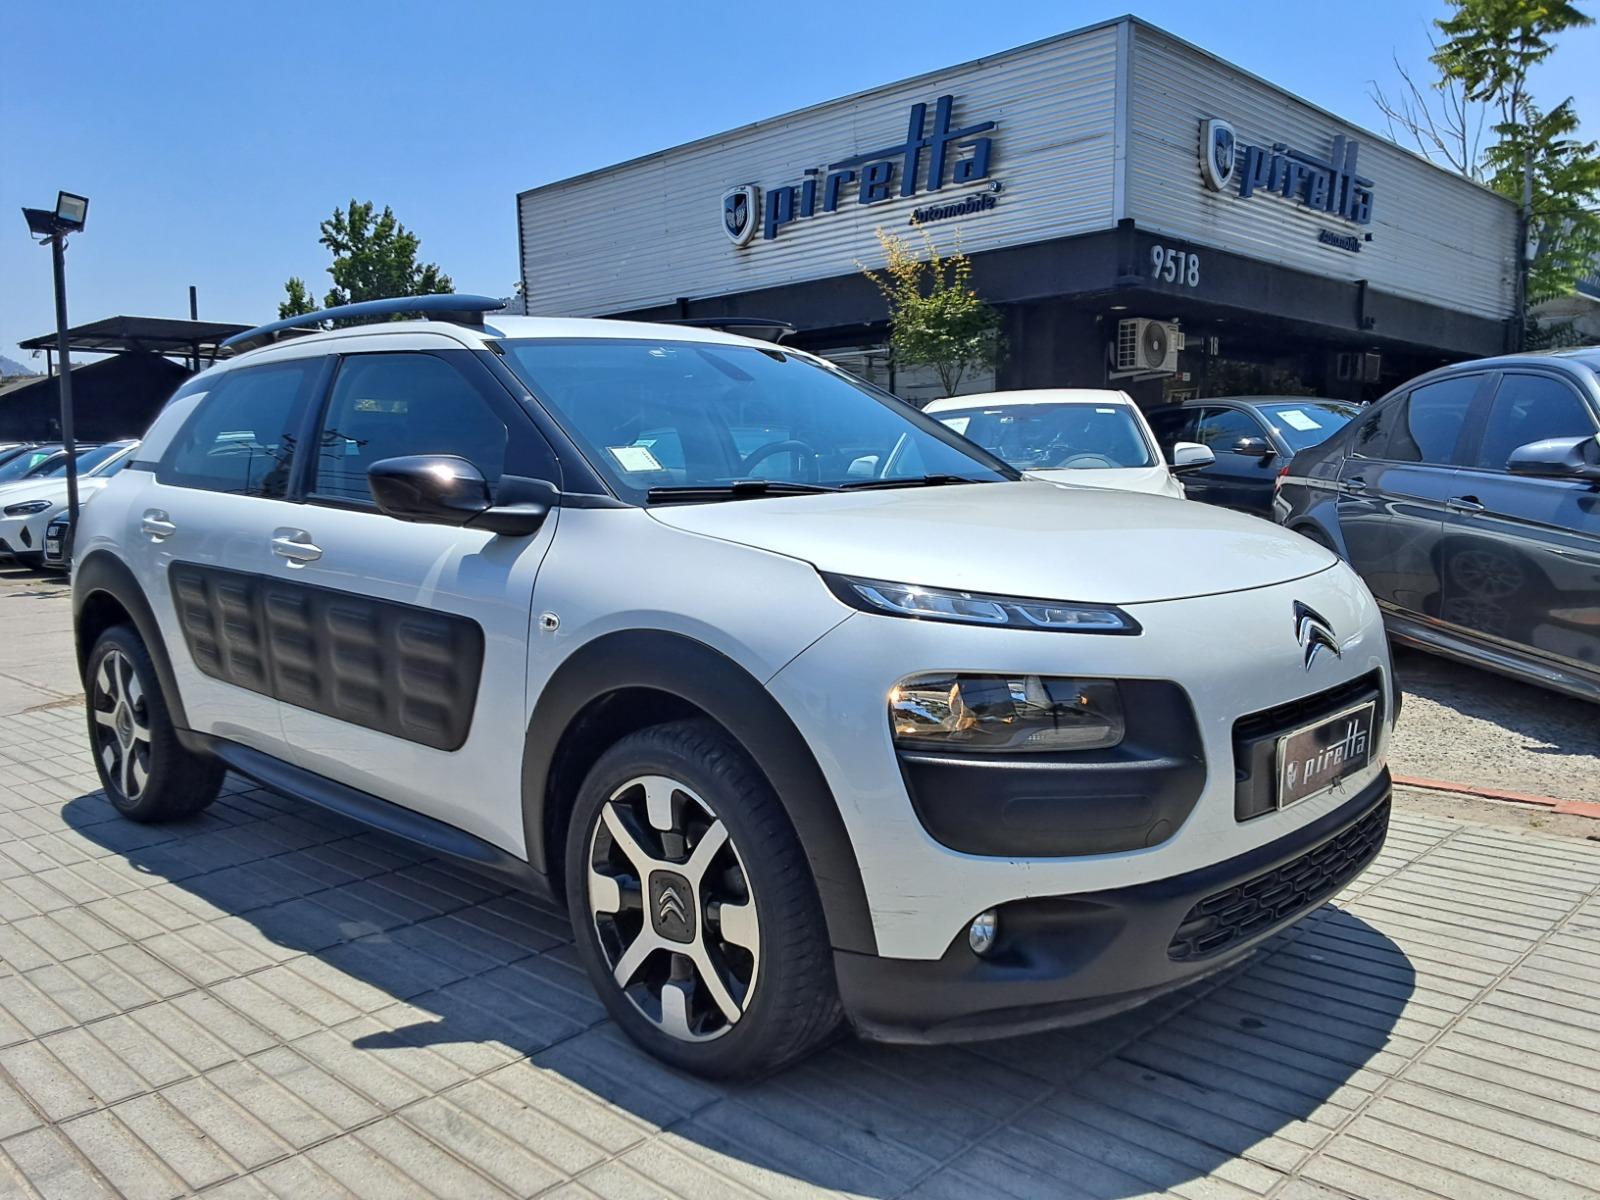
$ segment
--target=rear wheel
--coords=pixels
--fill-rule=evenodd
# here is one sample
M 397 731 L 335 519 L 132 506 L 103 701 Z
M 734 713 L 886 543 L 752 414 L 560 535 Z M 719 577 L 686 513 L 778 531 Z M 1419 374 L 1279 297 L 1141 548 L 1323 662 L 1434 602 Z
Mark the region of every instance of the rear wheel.
M 598 760 L 580 791 L 566 843 L 567 891 L 579 953 L 611 1015 L 636 1042 L 670 1064 L 711 1077 L 753 1076 L 781 1067 L 821 1042 L 840 1023 L 829 944 L 807 861 L 778 798 L 739 746 L 711 721 L 681 721 L 640 731 L 619 741 Z
M 94 644 L 87 663 L 86 683 L 89 732 L 96 765 L 106 796 L 120 813 L 140 822 L 157 822 L 190 816 L 209 805 L 218 795 L 226 771 L 216 760 L 189 752 L 179 743 L 148 650 L 132 627 L 121 625 L 106 630 Z

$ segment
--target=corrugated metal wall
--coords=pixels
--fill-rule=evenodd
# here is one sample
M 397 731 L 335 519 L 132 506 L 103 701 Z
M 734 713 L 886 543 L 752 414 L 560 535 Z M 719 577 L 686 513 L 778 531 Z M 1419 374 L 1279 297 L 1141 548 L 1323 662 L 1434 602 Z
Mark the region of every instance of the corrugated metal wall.
M 1106 26 L 822 106 L 595 174 L 538 188 L 518 200 L 530 313 L 584 315 L 646 307 L 688 297 L 724 294 L 849 273 L 855 262 L 882 264 L 874 230 L 880 226 L 906 234 L 911 210 L 935 201 L 948 204 L 984 187 L 978 183 L 862 207 L 853 198 L 837 212 L 794 221 L 769 242 L 757 237 L 745 248 L 734 248 L 721 228 L 721 198 L 726 189 L 747 183 L 778 186 L 800 182 L 804 171 L 903 141 L 912 103 L 932 103 L 943 94 L 955 95 L 954 127 L 995 120 L 992 177 L 1005 184 L 993 211 L 929 225 L 941 247 L 949 247 L 959 226 L 962 247 L 969 252 L 1098 230 L 1114 224 L 1114 139 L 1118 26 Z
M 1386 141 L 1329 116 L 1142 24 L 1135 24 L 1132 46 L 1127 214 L 1142 228 L 1335 278 L 1366 279 L 1374 289 L 1485 317 L 1506 317 L 1513 310 L 1515 209 L 1508 201 L 1426 163 Z M 1358 226 L 1266 193 L 1242 199 L 1234 189 L 1213 193 L 1201 183 L 1198 162 L 1199 124 L 1206 117 L 1229 120 L 1241 143 L 1268 146 L 1277 141 L 1324 157 L 1335 133 L 1360 141 L 1358 173 L 1375 181 L 1372 224 Z M 1320 230 L 1374 235 L 1358 254 L 1318 243 Z

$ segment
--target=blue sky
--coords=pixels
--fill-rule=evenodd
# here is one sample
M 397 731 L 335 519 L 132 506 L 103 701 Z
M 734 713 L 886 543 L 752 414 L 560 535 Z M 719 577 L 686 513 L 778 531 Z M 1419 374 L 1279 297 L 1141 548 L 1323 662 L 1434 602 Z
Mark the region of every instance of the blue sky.
M 30 244 L 17 207 L 52 204 L 58 187 L 91 196 L 90 225 L 68 250 L 72 322 L 119 314 L 186 316 L 187 285 L 198 285 L 202 317 L 245 322 L 272 319 L 287 275 L 303 275 L 319 295 L 328 285 L 317 223 L 353 196 L 390 204 L 462 290 L 507 295 L 517 279 L 514 195 L 520 190 L 755 120 L 1120 15 L 1122 6 L 1024 1 L 916 0 L 895 4 L 814 0 L 808 5 L 617 0 L 607 4 L 350 2 L 334 5 L 79 1 L 26 24 L 14 5 L 0 19 L 7 52 L 0 82 L 0 210 L 0 284 L 0 352 L 20 359 L 15 342 L 53 327 L 47 252 Z M 1133 12 L 1337 113 L 1374 129 L 1382 123 L 1367 94 L 1368 80 L 1393 81 L 1392 57 L 1425 68 L 1428 21 L 1445 10 L 1441 0 L 1346 0 L 1334 7 L 1269 0 L 1149 0 Z M 1591 137 L 1600 135 L 1600 28 L 1569 35 L 1538 83 L 1541 99 L 1576 95 Z

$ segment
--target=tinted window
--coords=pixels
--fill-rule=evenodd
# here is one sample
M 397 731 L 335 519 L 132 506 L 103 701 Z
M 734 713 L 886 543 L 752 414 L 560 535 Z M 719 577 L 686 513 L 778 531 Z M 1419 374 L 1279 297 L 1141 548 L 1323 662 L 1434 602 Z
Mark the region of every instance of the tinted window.
M 1379 405 L 1361 418 L 1352 437 L 1346 441 L 1351 454 L 1359 458 L 1380 459 L 1385 457 L 1393 429 L 1403 416 L 1406 400 L 1402 397 L 1388 403 Z
M 1450 378 L 1416 388 L 1405 401 L 1394 423 L 1385 456 L 1391 460 L 1459 466 L 1455 451 L 1470 405 L 1482 382 L 1482 375 L 1469 375 Z
M 1346 426 L 1359 410 L 1351 405 L 1328 401 L 1306 401 L 1289 403 L 1262 405 L 1260 410 L 1279 435 L 1295 453 L 1318 445 Z
M 1202 408 L 1193 440 L 1209 447 L 1217 454 L 1230 452 L 1234 444 L 1243 438 L 1266 439 L 1265 431 L 1254 417 L 1241 410 L 1218 408 Z
M 38 477 L 47 473 L 53 463 L 59 461 L 64 462 L 64 453 L 54 447 L 26 451 L 0 466 L 0 483 L 12 482 L 26 478 Z
M 752 478 L 826 486 L 946 474 L 977 481 L 1015 477 L 1010 469 L 927 416 L 838 372 L 781 350 L 742 345 L 626 339 L 551 339 L 505 341 L 506 359 L 620 496 L 646 501 L 648 489 L 660 486 L 716 486 Z
M 936 419 L 1019 469 L 1106 468 L 1139 468 L 1153 465 L 1152 453 L 1129 406 L 1117 404 L 1064 403 L 1060 404 L 1024 404 L 939 412 Z
M 235 369 L 216 380 L 209 394 L 202 399 L 170 446 L 156 473 L 160 483 L 276 499 L 285 495 L 297 422 L 303 400 L 320 360 Z
M 457 455 L 473 463 L 492 484 L 504 473 L 508 430 L 475 384 L 447 359 L 424 353 L 352 355 L 341 364 L 324 418 L 312 491 L 319 495 L 358 500 L 371 500 L 367 471 L 374 462 L 400 456 L 426 454 Z
M 1545 439 L 1584 436 L 1595 432 L 1595 421 L 1588 407 L 1574 390 L 1560 380 L 1540 375 L 1508 374 L 1501 379 L 1490 413 L 1475 465 L 1503 471 L 1512 452 L 1524 444 Z
M 1190 409 L 1169 409 L 1148 414 L 1148 419 L 1159 444 L 1170 456 L 1175 442 L 1183 440 L 1193 441 L 1192 431 L 1197 411 Z

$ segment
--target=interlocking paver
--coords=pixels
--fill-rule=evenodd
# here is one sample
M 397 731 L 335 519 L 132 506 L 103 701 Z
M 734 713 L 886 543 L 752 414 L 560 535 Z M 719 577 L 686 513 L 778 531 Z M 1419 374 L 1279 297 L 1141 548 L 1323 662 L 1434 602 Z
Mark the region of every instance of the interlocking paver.
M 0 719 L 0 1194 L 298 1196 L 800 1197 L 838 1189 L 875 1197 L 1167 1195 L 1312 1200 L 1354 1197 L 1600 1196 L 1600 846 L 1399 814 L 1382 857 L 1346 894 L 1244 964 L 1183 994 L 1090 1028 L 967 1047 L 898 1048 L 843 1041 L 774 1080 L 730 1088 L 686 1077 L 640 1055 L 609 1021 L 576 965 L 562 915 L 500 883 L 234 779 L 204 819 L 154 828 L 123 822 L 94 791 L 78 709 L 68 705 Z

